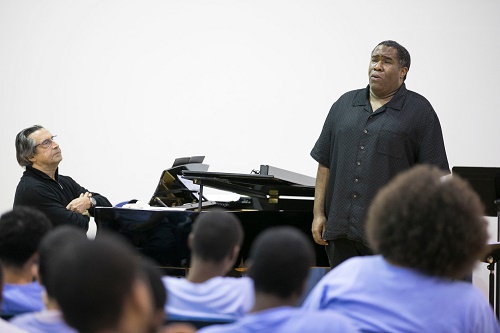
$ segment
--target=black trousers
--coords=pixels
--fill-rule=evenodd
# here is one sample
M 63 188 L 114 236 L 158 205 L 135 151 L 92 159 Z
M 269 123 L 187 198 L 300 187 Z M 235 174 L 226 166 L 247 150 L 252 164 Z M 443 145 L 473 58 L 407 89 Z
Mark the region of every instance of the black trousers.
M 325 246 L 325 248 L 328 258 L 330 266 L 332 269 L 340 264 L 344 261 L 352 257 L 359 256 L 372 255 L 373 251 L 368 247 L 361 242 L 351 240 L 347 239 L 337 239 L 328 241 L 328 245 Z

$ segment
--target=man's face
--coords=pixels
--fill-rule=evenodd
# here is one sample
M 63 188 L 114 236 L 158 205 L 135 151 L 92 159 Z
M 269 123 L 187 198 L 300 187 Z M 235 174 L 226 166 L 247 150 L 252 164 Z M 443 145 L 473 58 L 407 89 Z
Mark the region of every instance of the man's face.
M 404 80 L 403 79 L 408 70 L 408 67 L 400 67 L 397 55 L 397 49 L 383 45 L 378 45 L 372 53 L 369 69 L 369 83 L 371 92 L 377 97 L 382 98 L 390 95 L 398 89 L 402 84 Z
M 57 142 L 53 141 L 53 135 L 46 129 L 42 128 L 32 133 L 29 137 L 34 140 L 36 146 L 36 153 L 30 160 L 33 164 L 34 167 L 38 167 L 57 166 L 60 162 L 62 160 L 62 156 L 60 148 Z M 46 144 L 50 142 L 50 144 Z

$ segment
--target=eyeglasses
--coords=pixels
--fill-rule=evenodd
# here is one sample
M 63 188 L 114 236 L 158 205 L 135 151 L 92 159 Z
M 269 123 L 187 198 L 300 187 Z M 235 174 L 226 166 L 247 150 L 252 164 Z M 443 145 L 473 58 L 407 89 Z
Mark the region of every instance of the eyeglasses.
M 47 139 L 46 139 L 40 143 L 34 146 L 35 148 L 39 146 L 40 146 L 45 149 L 46 149 L 52 146 L 52 145 L 55 141 L 54 142 L 54 138 L 58 136 L 57 135 L 53 135 L 51 138 Z

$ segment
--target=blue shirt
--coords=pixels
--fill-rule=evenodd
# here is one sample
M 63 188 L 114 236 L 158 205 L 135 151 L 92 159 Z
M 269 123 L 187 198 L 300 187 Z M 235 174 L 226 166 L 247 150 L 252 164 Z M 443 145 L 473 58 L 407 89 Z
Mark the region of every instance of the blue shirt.
M 489 304 L 481 292 L 469 283 L 438 278 L 422 274 L 414 270 L 389 264 L 383 257 L 377 256 L 356 257 L 346 261 L 327 274 L 315 287 L 303 304 L 303 309 L 324 309 L 333 310 L 350 318 L 364 332 L 447 333 L 500 333 L 499 324 Z
M 0 332 L 5 333 L 30 333 L 26 331 L 19 328 L 4 320 L 0 318 Z
M 44 288 L 37 282 L 33 282 L 26 284 L 4 284 L 3 291 L 3 297 L 1 309 L 2 315 L 15 316 L 23 313 L 41 311 L 44 307 L 42 295 Z
M 167 277 L 162 279 L 165 286 L 168 292 L 168 299 L 165 308 L 168 318 L 172 320 L 187 319 L 204 319 L 228 321 L 232 321 L 242 316 L 250 311 L 254 303 L 254 299 L 253 280 L 247 277 L 236 278 L 230 277 L 215 277 L 202 283 L 193 283 L 184 278 Z
M 216 325 L 206 327 L 198 331 L 200 333 L 262 333 L 266 332 L 279 333 L 302 333 L 306 332 L 323 333 L 333 333 L 338 332 L 344 333 L 359 332 L 352 323 L 346 318 L 332 311 L 306 311 L 300 308 L 286 307 L 280 307 L 249 314 L 232 324 Z
M 10 323 L 31 333 L 77 333 L 77 331 L 66 324 L 63 319 L 60 311 L 54 310 L 45 310 L 45 311 L 33 313 L 29 313 L 21 315 L 14 317 Z

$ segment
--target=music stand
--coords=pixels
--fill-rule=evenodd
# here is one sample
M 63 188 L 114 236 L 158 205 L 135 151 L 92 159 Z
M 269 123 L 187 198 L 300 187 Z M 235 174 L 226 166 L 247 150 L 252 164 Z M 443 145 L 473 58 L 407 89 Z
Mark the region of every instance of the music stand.
M 494 293 L 495 287 L 495 263 L 500 260 L 500 243 L 499 242 L 495 243 L 491 243 L 487 245 L 486 252 L 487 254 L 480 261 L 487 263 L 487 268 L 490 272 L 489 273 L 489 301 L 492 307 L 494 307 L 494 301 L 495 297 Z
M 500 168 L 488 167 L 452 167 L 452 173 L 458 175 L 469 182 L 469 183 L 479 196 L 485 208 L 485 216 L 497 216 L 497 242 L 500 242 Z M 495 263 L 500 260 L 500 253 L 495 243 L 488 246 L 488 255 L 483 261 L 487 262 L 490 273 L 490 282 L 489 289 L 490 302 L 495 311 L 497 318 L 499 318 L 500 300 L 499 292 L 500 280 L 499 270 L 497 265 L 495 270 Z M 494 269 L 496 273 L 495 285 L 493 285 L 493 274 Z

